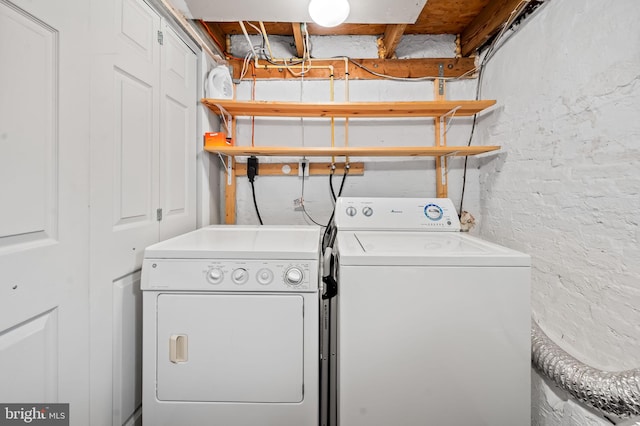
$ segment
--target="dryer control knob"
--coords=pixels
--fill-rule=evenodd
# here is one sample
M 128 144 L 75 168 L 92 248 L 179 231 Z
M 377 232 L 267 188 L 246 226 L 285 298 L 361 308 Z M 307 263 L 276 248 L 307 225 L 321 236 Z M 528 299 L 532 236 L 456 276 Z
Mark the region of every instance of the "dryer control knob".
M 243 268 L 238 268 L 233 271 L 231 276 L 232 280 L 234 283 L 239 285 L 243 284 L 247 282 L 249 277 L 249 274 L 247 270 Z
M 302 284 L 304 277 L 304 273 L 300 268 L 296 267 L 291 267 L 286 270 L 284 278 L 286 284 L 296 286 Z
M 262 268 L 264 269 L 259 270 L 256 277 L 258 282 L 263 285 L 267 285 L 271 283 L 273 279 L 273 272 L 266 268 Z
M 208 281 L 213 284 L 218 284 L 222 282 L 224 278 L 224 274 L 221 269 L 217 268 L 212 268 L 210 269 L 209 269 L 206 276 Z
M 346 209 L 346 213 L 347 215 L 352 217 L 356 215 L 357 213 L 357 212 L 356 208 L 352 207 L 347 207 Z
M 369 217 L 373 215 L 373 209 L 370 207 L 364 207 L 362 211 L 364 215 L 364 216 Z

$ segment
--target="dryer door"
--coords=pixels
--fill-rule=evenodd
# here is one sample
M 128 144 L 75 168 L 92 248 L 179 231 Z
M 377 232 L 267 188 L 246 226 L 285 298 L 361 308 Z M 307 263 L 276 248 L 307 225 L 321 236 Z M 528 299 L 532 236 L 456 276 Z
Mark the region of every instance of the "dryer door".
M 157 399 L 167 401 L 256 402 L 296 403 L 303 401 L 303 308 L 304 298 L 300 295 L 284 294 L 165 294 L 158 295 L 157 304 L 158 321 L 157 334 Z

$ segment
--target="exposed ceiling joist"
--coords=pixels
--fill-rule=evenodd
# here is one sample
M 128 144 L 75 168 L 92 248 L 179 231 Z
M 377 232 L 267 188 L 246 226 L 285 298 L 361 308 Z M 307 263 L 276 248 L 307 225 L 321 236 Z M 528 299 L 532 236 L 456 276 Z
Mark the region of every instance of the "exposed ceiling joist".
M 227 52 L 226 40 L 226 36 L 225 32 L 221 29 L 220 25 L 216 23 L 200 21 L 201 23 L 207 31 L 209 35 L 212 39 L 218 46 L 222 52 Z
M 418 78 L 429 77 L 436 78 L 439 74 L 439 66 L 443 64 L 444 77 L 451 78 L 464 76 L 468 78 L 474 77 L 473 72 L 475 65 L 475 58 L 418 58 L 416 59 L 353 59 L 359 66 L 350 62 L 348 78 L 352 80 L 373 80 L 385 78 L 379 75 L 386 75 L 398 78 Z M 341 59 L 314 60 L 313 65 L 318 66 L 326 65 L 326 69 L 314 68 L 305 71 L 305 79 L 329 79 L 332 70 L 335 79 L 345 79 L 345 62 Z M 266 80 L 271 79 L 293 79 L 300 78 L 288 71 L 285 66 L 275 66 L 263 61 L 255 70 L 256 79 Z M 229 59 L 229 64 L 233 67 L 233 80 L 239 80 L 241 71 L 243 67 L 243 61 L 239 59 Z M 295 67 L 294 72 L 299 75 L 300 69 Z M 372 70 L 374 74 L 366 70 Z
M 500 30 L 510 18 L 512 13 L 516 13 L 524 7 L 530 0 L 494 0 L 489 3 L 464 30 L 460 35 L 461 47 L 461 55 L 468 56 L 472 54 L 488 40 Z
M 401 39 L 405 35 L 427 34 L 431 35 L 450 34 L 458 35 L 460 41 L 456 50 L 456 56 L 468 57 L 474 55 L 477 49 L 484 45 L 527 6 L 539 2 L 535 0 L 428 0 L 415 23 L 411 24 L 396 22 L 388 24 L 369 22 L 343 24 L 333 28 L 324 28 L 312 23 L 306 24 L 310 36 L 342 35 L 351 36 L 370 36 L 379 37 L 379 58 L 393 58 Z M 298 22 L 281 22 L 259 21 L 266 29 L 267 34 L 292 37 L 295 42 L 296 55 L 300 57 L 304 56 L 304 33 Z M 229 51 L 228 36 L 236 34 L 241 36 L 242 30 L 238 22 L 218 21 L 205 22 L 212 39 L 225 51 Z M 252 27 L 248 26 L 249 34 L 259 34 Z M 368 2 L 366 7 L 377 7 L 377 3 Z M 264 0 L 249 0 L 262 2 Z M 194 0 L 200 2 L 208 0 Z
M 394 25 L 387 25 L 385 31 L 384 35 L 378 40 L 378 54 L 379 58 L 385 59 L 389 59 L 394 57 L 396 49 L 404 33 L 407 24 L 396 24 Z
M 302 58 L 304 57 L 304 43 L 301 26 L 301 23 L 292 23 L 292 30 L 294 38 L 295 45 L 297 57 Z

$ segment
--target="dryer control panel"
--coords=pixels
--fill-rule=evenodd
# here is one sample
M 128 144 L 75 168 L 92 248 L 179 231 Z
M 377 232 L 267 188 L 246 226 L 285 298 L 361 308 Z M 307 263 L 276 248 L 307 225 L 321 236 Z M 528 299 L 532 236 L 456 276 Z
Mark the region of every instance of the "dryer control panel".
M 204 259 L 144 259 L 143 264 L 143 274 L 141 284 L 142 290 L 160 290 L 164 289 L 179 290 L 236 292 L 240 291 L 261 292 L 313 292 L 318 290 L 318 262 L 312 261 L 278 260 L 261 261 L 257 260 Z
M 450 199 L 438 198 L 376 198 L 342 197 L 337 200 L 335 210 L 335 218 L 336 226 L 341 230 L 350 230 L 431 231 L 444 231 L 455 232 L 460 231 L 460 223 L 455 207 Z

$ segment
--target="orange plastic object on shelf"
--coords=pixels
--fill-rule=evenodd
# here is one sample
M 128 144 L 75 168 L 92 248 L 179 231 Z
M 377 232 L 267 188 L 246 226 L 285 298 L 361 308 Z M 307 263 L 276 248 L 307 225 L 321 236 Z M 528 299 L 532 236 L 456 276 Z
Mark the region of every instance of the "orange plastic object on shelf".
M 234 145 L 233 139 L 227 137 L 226 133 L 222 132 L 206 132 L 204 136 L 205 138 L 205 146 L 216 146 L 229 147 Z

